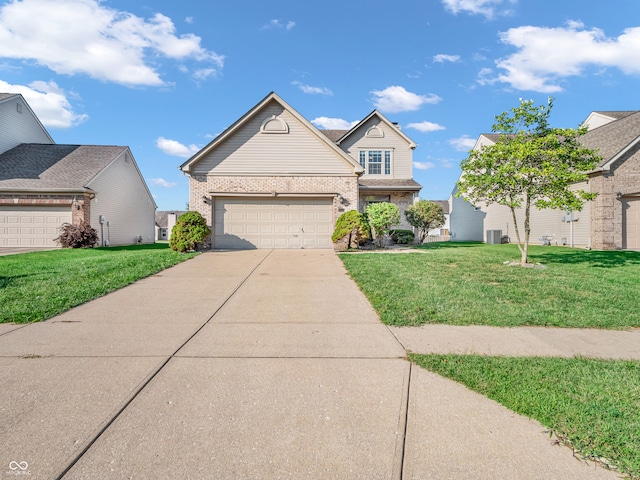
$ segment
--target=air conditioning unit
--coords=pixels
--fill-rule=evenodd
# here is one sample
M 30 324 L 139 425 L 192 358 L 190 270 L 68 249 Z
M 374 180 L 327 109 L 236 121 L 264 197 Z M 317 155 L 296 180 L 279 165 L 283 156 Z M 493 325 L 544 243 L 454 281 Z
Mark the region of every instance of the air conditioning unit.
M 486 233 L 486 243 L 489 244 L 501 244 L 502 230 L 487 230 Z

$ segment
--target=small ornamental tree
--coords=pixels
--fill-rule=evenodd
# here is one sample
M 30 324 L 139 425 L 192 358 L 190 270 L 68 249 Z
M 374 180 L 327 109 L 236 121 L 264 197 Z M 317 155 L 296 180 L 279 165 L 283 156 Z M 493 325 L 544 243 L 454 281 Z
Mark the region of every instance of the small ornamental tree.
M 381 202 L 377 203 L 372 203 L 367 206 L 366 211 L 367 220 L 374 234 L 374 239 L 377 247 L 382 247 L 383 239 L 393 225 L 397 225 L 400 221 L 400 210 L 396 205 L 386 202 Z
M 434 202 L 421 199 L 407 208 L 405 212 L 405 216 L 409 224 L 418 230 L 418 243 L 422 243 L 429 231 L 434 228 L 438 228 L 444 225 L 445 221 L 444 212 L 441 206 Z
M 354 248 L 364 241 L 371 238 L 370 228 L 367 222 L 366 216 L 355 210 L 351 210 L 344 213 L 337 219 L 335 229 L 331 240 L 336 243 L 346 237 L 346 248 Z
M 571 184 L 588 180 L 587 172 L 593 169 L 599 159 L 598 154 L 580 144 L 580 137 L 586 133 L 586 128 L 570 129 L 553 128 L 549 124 L 549 118 L 554 101 L 550 97 L 546 106 L 534 106 L 533 101 L 521 100 L 519 106 L 497 116 L 492 131 L 500 134 L 500 138 L 496 143 L 471 152 L 461 164 L 462 174 L 457 184 L 458 191 L 455 196 L 463 197 L 473 204 L 483 203 L 504 205 L 510 208 L 521 258 L 520 264 L 525 265 L 528 261 L 531 207 L 561 209 L 567 211 L 580 211 L 585 201 L 593 199 L 597 195 L 581 190 L 569 190 Z M 516 210 L 524 206 L 524 236 L 522 238 L 516 216 Z
M 55 240 L 55 241 L 64 248 L 91 248 L 98 244 L 98 235 L 96 230 L 83 220 L 79 224 L 75 225 L 65 223 L 59 228 L 60 234 Z
M 190 211 L 181 215 L 177 220 L 172 230 L 170 240 L 170 248 L 176 251 L 181 252 L 192 251 L 196 249 L 197 244 L 201 243 L 210 235 L 211 231 L 202 215 L 195 211 Z

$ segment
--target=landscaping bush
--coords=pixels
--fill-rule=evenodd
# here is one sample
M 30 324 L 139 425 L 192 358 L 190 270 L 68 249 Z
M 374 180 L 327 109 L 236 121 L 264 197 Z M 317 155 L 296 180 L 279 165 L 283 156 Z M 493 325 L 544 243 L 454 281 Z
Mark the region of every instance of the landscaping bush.
M 211 232 L 210 228 L 206 225 L 206 221 L 199 212 L 190 211 L 181 215 L 178 219 L 172 230 L 170 240 L 170 246 L 172 250 L 180 252 L 192 251 L 196 250 L 197 245 L 201 243 L 209 236 Z
M 432 201 L 420 200 L 407 208 L 405 212 L 405 217 L 410 225 L 418 229 L 418 239 L 420 244 L 423 242 L 429 231 L 429 230 L 443 226 L 445 222 L 445 218 L 443 208 L 438 204 Z
M 372 203 L 367 206 L 366 211 L 367 220 L 375 236 L 376 247 L 382 247 L 384 236 L 388 233 L 391 226 L 396 225 L 400 222 L 400 209 L 395 205 L 388 202 L 381 202 L 377 203 Z
M 413 242 L 415 238 L 414 232 L 410 230 L 399 229 L 395 229 L 388 232 L 393 241 L 398 244 L 408 244 Z
M 351 248 L 357 248 L 359 244 L 371 238 L 370 229 L 365 215 L 360 213 L 356 210 L 351 210 L 344 213 L 337 219 L 335 229 L 332 238 L 333 243 L 339 243 L 343 238 L 346 249 Z
M 91 248 L 98 244 L 98 236 L 97 231 L 86 222 L 82 221 L 76 225 L 65 223 L 59 228 L 60 234 L 55 240 L 55 241 L 64 248 Z

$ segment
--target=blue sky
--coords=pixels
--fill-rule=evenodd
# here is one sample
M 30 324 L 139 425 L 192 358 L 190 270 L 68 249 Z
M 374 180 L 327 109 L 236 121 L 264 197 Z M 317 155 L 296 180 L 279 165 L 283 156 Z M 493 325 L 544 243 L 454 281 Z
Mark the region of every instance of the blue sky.
M 161 211 L 184 208 L 188 198 L 188 180 L 177 167 L 273 90 L 319 128 L 345 128 L 377 108 L 418 144 L 414 154 L 414 178 L 423 185 L 422 199 L 447 199 L 460 173 L 459 164 L 480 134 L 490 132 L 495 115 L 518 105 L 520 97 L 544 104 L 548 95 L 556 98 L 551 122 L 560 127 L 575 127 L 594 110 L 640 110 L 640 6 L 637 0 L 592 1 L 576 0 L 459 0 L 335 1 L 312 2 L 276 0 L 264 1 L 128 0 L 0 0 L 0 92 L 22 93 L 58 144 L 129 145 Z

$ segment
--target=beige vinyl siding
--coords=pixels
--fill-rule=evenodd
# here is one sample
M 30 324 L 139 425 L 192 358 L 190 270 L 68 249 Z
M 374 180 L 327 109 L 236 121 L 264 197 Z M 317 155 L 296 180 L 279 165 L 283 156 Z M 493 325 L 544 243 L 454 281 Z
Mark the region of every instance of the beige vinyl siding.
M 451 207 L 450 220 L 450 233 L 452 241 L 483 241 L 483 236 L 485 212 L 475 208 L 472 204 L 463 199 L 455 196 L 456 190 L 453 191 L 450 202 Z
M 271 102 L 237 131 L 196 164 L 193 168 L 193 175 L 283 175 L 346 175 L 353 174 L 353 167 L 337 151 L 333 151 L 322 138 L 311 131 L 275 102 Z M 260 129 L 262 122 L 274 115 L 286 122 L 289 129 L 288 133 L 262 133 Z
M 52 140 L 47 134 L 40 123 L 34 116 L 29 108 L 21 101 L 20 97 L 14 97 L 6 100 L 0 104 L 0 153 L 7 151 L 22 143 L 29 143 L 52 144 Z M 21 104 L 21 114 L 17 108 L 17 104 Z
M 155 205 L 129 152 L 125 151 L 89 183 L 88 187 L 97 192 L 96 196 L 91 202 L 91 225 L 97 230 L 99 235 L 103 232 L 110 245 L 126 245 L 136 243 L 136 238 L 141 235 L 143 243 L 153 243 L 155 236 Z M 102 227 L 99 221 L 100 214 L 104 216 L 105 221 Z
M 508 207 L 495 204 L 490 205 L 478 204 L 478 211 L 469 203 L 460 198 L 453 196 L 452 201 L 451 230 L 454 241 L 487 241 L 486 230 L 501 230 L 502 235 L 508 235 L 512 242 L 516 242 L 516 235 L 511 211 Z M 530 244 L 540 244 L 543 236 L 552 237 L 551 244 L 570 245 L 571 241 L 571 223 L 561 221 L 566 212 L 561 210 L 545 209 L 539 209 L 532 207 L 530 215 Z M 583 247 L 590 246 L 590 202 L 586 202 L 581 212 L 574 212 L 574 218 L 579 219 L 573 222 L 573 243 L 575 247 Z M 516 209 L 516 215 L 521 241 L 524 241 L 524 208 Z M 589 186 L 587 181 L 571 186 L 571 190 L 581 189 L 589 191 Z
M 392 168 L 391 175 L 368 175 L 365 172 L 364 178 L 408 179 L 412 178 L 412 151 L 405 139 L 394 130 L 395 127 L 390 127 L 378 118 L 374 116 L 366 122 L 356 131 L 351 134 L 345 141 L 341 143 L 341 147 L 357 162 L 359 162 L 359 150 L 392 150 Z M 380 138 L 366 137 L 366 132 L 375 125 L 384 131 L 384 137 Z

